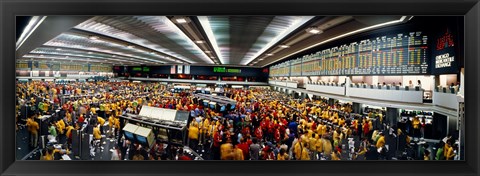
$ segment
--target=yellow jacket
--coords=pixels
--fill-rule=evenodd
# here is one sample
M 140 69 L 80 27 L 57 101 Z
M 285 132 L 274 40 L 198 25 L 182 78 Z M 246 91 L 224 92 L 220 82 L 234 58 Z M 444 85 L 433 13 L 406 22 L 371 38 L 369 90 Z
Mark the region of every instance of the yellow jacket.
M 284 153 L 283 157 L 279 152 L 277 155 L 277 160 L 288 160 L 289 156 L 288 154 Z
M 420 120 L 418 118 L 414 118 L 412 122 L 414 130 L 415 129 L 419 129 L 420 127 Z
M 381 136 L 378 140 L 376 144 L 376 147 L 379 148 L 384 146 L 385 144 L 385 140 L 384 136 Z
M 33 134 L 38 134 L 39 126 L 39 124 L 35 121 L 29 118 L 27 120 L 27 125 L 26 123 L 28 131 Z
M 453 160 L 453 159 L 455 155 L 453 148 L 454 147 L 448 147 L 447 154 L 447 156 L 445 156 L 446 160 Z
M 226 144 L 222 144 L 220 148 L 221 154 L 221 158 L 222 160 L 226 160 L 233 159 L 233 154 L 232 156 L 233 152 L 233 147 L 231 143 L 224 143 Z
M 243 151 L 239 148 L 235 148 L 234 151 L 234 160 L 244 160 L 244 158 Z
M 193 139 L 198 140 L 199 130 L 197 126 L 195 125 L 191 125 L 189 128 L 189 135 L 188 133 L 189 139 Z
M 114 128 L 119 129 L 120 127 L 120 119 L 119 118 L 115 118 L 114 124 Z
M 59 134 L 64 134 L 65 124 L 63 120 L 58 120 L 56 124 L 57 128 Z
M 114 125 L 115 121 L 115 118 L 112 114 L 108 119 L 109 124 L 108 124 L 110 128 Z
M 333 152 L 331 155 L 331 160 L 340 160 L 340 159 L 336 152 Z
M 317 140 L 318 139 L 310 137 L 309 142 L 309 147 L 310 151 L 316 151 L 317 145 L 316 146 Z
M 97 116 L 97 120 L 102 127 L 105 123 L 105 119 L 101 117 Z
M 101 132 L 99 128 L 97 127 L 96 126 L 93 130 L 93 135 L 96 140 L 100 140 L 101 138 Z
M 74 128 L 73 126 L 70 126 L 66 127 L 66 135 L 68 139 L 70 135 L 71 135 L 72 131 Z
M 302 151 L 301 144 L 302 143 L 298 142 L 294 145 L 294 149 L 293 151 L 295 155 L 295 159 L 296 157 L 298 161 L 299 160 L 301 151 Z
M 316 151 L 319 152 L 323 152 L 323 138 L 317 138 L 316 141 L 315 145 L 316 147 Z
M 303 149 L 301 153 L 301 157 L 300 160 L 310 160 L 309 152 L 308 152 L 307 148 L 303 147 Z
M 332 151 L 332 145 L 330 141 L 328 140 L 323 140 L 323 150 L 325 155 L 330 155 Z

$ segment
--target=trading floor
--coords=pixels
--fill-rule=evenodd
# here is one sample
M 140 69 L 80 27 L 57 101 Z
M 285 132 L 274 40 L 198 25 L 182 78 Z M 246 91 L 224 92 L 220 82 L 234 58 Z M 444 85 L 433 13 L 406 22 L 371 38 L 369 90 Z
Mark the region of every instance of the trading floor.
M 296 99 L 292 96 L 272 90 L 267 87 L 238 89 L 223 87 L 219 95 L 211 95 L 207 88 L 161 85 L 157 83 L 111 82 L 93 82 L 66 84 L 59 84 L 34 81 L 27 83 L 19 83 L 18 90 L 29 102 L 19 101 L 24 103 L 22 109 L 26 112 L 29 119 L 25 119 L 22 110 L 19 114 L 17 137 L 18 153 L 31 151 L 29 131 L 31 124 L 39 122 L 47 132 L 41 134 L 39 145 L 23 159 L 32 160 L 45 159 L 45 155 L 52 155 L 53 159 L 72 160 L 140 160 L 176 160 L 180 159 L 211 160 L 225 159 L 246 160 L 276 160 L 280 159 L 291 160 L 396 160 L 436 159 L 437 155 L 433 153 L 425 154 L 425 150 L 436 151 L 438 147 L 443 147 L 439 140 L 425 140 L 417 116 L 405 127 L 399 128 L 395 125 L 389 126 L 386 122 L 385 111 L 366 108 L 366 115 L 352 113 L 352 103 L 329 102 L 325 99 Z M 185 123 L 169 126 L 164 122 L 158 122 L 155 118 L 165 118 L 167 111 L 186 111 Z M 149 129 L 147 134 L 130 131 L 129 125 Z M 181 132 L 176 135 L 165 135 L 162 131 L 172 132 L 175 126 Z M 164 117 L 156 116 L 156 113 L 146 114 L 145 110 L 160 110 Z M 454 148 L 456 139 L 450 137 L 446 143 Z M 52 97 L 53 101 L 38 101 L 44 97 Z M 226 99 L 231 101 L 223 102 L 219 99 Z M 113 129 L 117 126 L 122 130 Z
M 405 16 L 17 16 L 16 78 L 16 159 L 21 160 L 316 160 L 465 160 L 465 128 L 465 85 L 463 16 Z

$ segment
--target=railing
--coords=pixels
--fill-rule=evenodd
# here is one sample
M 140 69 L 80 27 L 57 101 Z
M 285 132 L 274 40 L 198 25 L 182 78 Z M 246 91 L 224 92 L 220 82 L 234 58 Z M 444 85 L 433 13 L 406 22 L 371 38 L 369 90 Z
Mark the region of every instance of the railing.
M 381 86 L 367 85 L 351 84 L 348 88 L 347 86 L 346 96 L 373 99 L 389 101 L 403 102 L 414 103 L 423 103 L 423 90 L 418 87 L 411 89 L 408 86 L 403 88 L 399 86 Z
M 345 95 L 345 88 L 344 84 L 332 83 L 327 83 L 321 82 L 319 83 L 308 83 L 306 86 L 306 90 L 317 92 L 327 93 L 331 94 L 340 95 Z
M 452 109 L 458 109 L 459 103 L 457 98 L 458 88 L 459 87 L 442 87 L 438 86 L 440 87 L 436 87 L 434 92 L 433 93 L 433 104 L 436 105 L 446 107 Z

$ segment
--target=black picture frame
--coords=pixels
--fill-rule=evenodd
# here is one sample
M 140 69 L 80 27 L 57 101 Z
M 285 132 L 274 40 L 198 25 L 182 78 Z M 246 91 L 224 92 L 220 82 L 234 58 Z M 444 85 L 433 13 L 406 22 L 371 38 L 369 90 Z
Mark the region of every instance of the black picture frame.
M 480 25 L 480 4 L 478 0 L 362 0 L 325 0 L 321 1 L 307 0 L 273 0 L 269 1 L 241 0 L 164 0 L 160 1 L 144 0 L 113 0 L 99 1 L 91 0 L 87 1 L 75 0 L 1 0 L 0 4 L 1 22 L 0 38 L 1 42 L 0 52 L 1 56 L 0 61 L 0 126 L 0 172 L 4 175 L 269 175 L 333 175 L 337 176 L 344 175 L 387 175 L 391 176 L 400 175 L 454 175 L 473 176 L 479 174 L 479 122 L 478 85 L 479 81 L 478 64 L 480 41 L 479 29 Z M 465 161 L 433 161 L 429 162 L 415 161 L 394 161 L 390 162 L 380 161 L 304 161 L 285 162 L 277 161 L 252 161 L 248 162 L 234 161 L 194 161 L 190 162 L 174 161 L 138 162 L 130 161 L 53 161 L 49 162 L 33 161 L 15 161 L 15 154 L 14 116 L 15 82 L 15 15 L 465 15 L 465 60 L 466 124 Z

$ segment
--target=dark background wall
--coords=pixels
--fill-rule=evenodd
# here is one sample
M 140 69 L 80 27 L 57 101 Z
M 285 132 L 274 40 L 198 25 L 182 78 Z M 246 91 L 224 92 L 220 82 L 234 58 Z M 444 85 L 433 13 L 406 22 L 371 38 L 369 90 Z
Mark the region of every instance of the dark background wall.
M 244 79 L 250 78 L 254 78 L 255 82 L 266 82 L 268 79 L 268 69 L 259 68 L 243 67 L 218 66 L 191 66 L 189 75 L 198 76 L 209 76 L 232 77 L 244 77 Z M 166 65 L 164 66 L 114 66 L 113 71 L 119 76 L 123 76 L 127 75 L 136 76 L 141 75 L 141 77 L 145 77 L 148 75 L 150 78 L 154 74 L 171 75 L 171 65 Z M 228 73 L 214 72 L 214 67 L 225 67 L 225 69 L 239 69 L 242 71 L 239 73 Z M 134 71 L 133 68 L 135 67 L 149 67 L 149 72 L 142 71 Z

